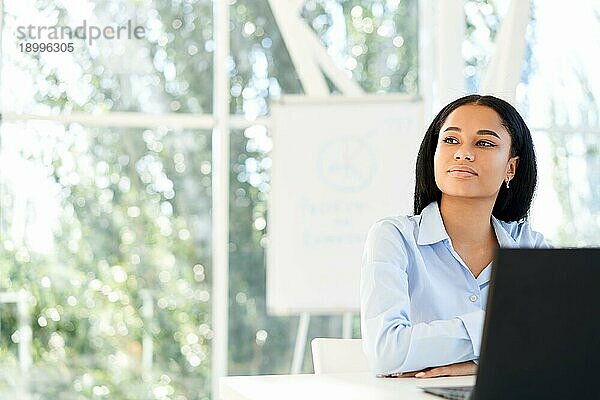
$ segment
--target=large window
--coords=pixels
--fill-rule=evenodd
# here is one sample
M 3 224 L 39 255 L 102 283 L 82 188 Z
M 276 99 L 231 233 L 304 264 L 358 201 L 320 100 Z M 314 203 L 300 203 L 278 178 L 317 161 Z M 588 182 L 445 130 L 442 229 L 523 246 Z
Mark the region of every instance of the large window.
M 600 46 L 600 6 L 593 2 L 577 2 L 561 12 L 542 1 L 534 1 L 531 14 L 532 21 L 528 42 L 530 62 L 517 92 L 517 101 L 526 112 L 530 123 L 535 131 L 536 145 L 546 168 L 540 170 L 540 191 L 538 206 L 534 211 L 533 216 L 541 227 L 548 231 L 555 243 L 566 246 L 597 246 L 600 242 L 600 156 L 600 84 L 596 72 L 599 59 L 597 54 L 588 50 Z M 568 29 L 557 31 L 555 26 L 565 20 L 575 21 Z
M 153 118 L 154 113 L 210 113 L 212 105 L 212 20 L 210 0 L 174 6 L 171 2 L 31 2 L 9 1 L 3 3 L 2 113 L 48 115 L 52 118 L 87 115 L 87 122 L 64 123 L 24 118 L 3 122 L 0 134 L 0 197 L 2 209 L 0 221 L 0 293 L 27 293 L 15 301 L 6 295 L 0 309 L 1 387 L 18 393 L 29 392 L 41 398 L 210 398 L 211 314 L 211 215 L 211 137 L 209 129 L 185 128 Z M 16 45 L 19 27 L 33 26 L 34 36 L 38 27 L 125 26 L 129 23 L 146 28 L 144 41 L 126 38 L 89 42 L 75 38 L 73 53 L 23 52 Z M 143 112 L 119 119 L 114 112 Z M 21 317 L 24 302 L 29 318 Z
M 3 124 L 2 133 L 2 186 L 2 264 L 0 282 L 4 292 L 26 290 L 32 311 L 28 326 L 32 331 L 31 354 L 33 358 L 28 387 L 48 398 L 58 398 L 64 391 L 89 396 L 103 394 L 124 398 L 133 395 L 142 398 L 151 393 L 193 393 L 199 389 L 206 391 L 210 349 L 210 295 L 206 277 L 210 263 L 210 170 L 209 135 L 202 131 L 173 131 L 166 129 L 94 129 L 77 124 L 59 125 L 43 122 Z M 16 348 L 26 331 L 14 324 L 14 310 L 3 305 L 1 347 L 7 350 L 3 355 L 4 367 L 18 365 Z M 152 385 L 148 387 L 138 378 L 145 374 Z M 15 378 L 9 374 L 7 382 Z
M 215 48 L 212 23 L 212 1 L 22 1 L 3 1 L 1 92 L 3 114 L 19 117 L 3 121 L 0 136 L 0 313 L 0 390 L 20 394 L 28 392 L 42 398 L 111 398 L 202 399 L 210 397 L 212 320 L 211 193 L 211 134 L 205 119 L 195 117 L 212 112 L 212 59 Z M 289 373 L 299 317 L 273 317 L 265 309 L 265 242 L 271 142 L 268 128 L 260 124 L 246 124 L 231 131 L 230 214 L 229 370 L 231 374 Z M 417 93 L 417 1 L 308 0 L 300 15 L 332 56 L 335 63 L 367 93 Z M 304 90 L 267 1 L 231 1 L 230 113 L 249 119 L 268 115 L 270 101 L 285 94 L 302 94 Z M 90 44 L 76 39 L 73 53 L 26 53 L 15 46 L 19 26 L 81 26 L 85 19 L 87 26 L 144 26 L 145 39 L 97 40 Z M 308 337 L 341 335 L 342 316 L 319 316 L 311 319 Z M 312 371 L 308 350 L 302 371 Z M 358 318 L 354 319 L 353 334 L 359 336 Z M 32 115 L 48 115 L 46 119 L 34 120 Z
M 567 8 L 557 8 L 543 1 L 532 1 L 526 37 L 525 59 L 522 64 L 521 81 L 517 88 L 516 105 L 531 129 L 538 159 L 538 187 L 531 214 L 531 222 L 554 246 L 591 246 L 600 243 L 600 176 L 597 169 L 600 164 L 600 123 L 599 112 L 600 84 L 595 73 L 598 57 L 596 53 L 588 50 L 597 47 L 600 30 L 599 8 L 594 2 L 575 2 Z M 466 61 L 465 76 L 468 91 L 477 91 L 495 47 L 494 42 L 500 23 L 507 11 L 509 1 L 468 0 L 464 2 L 468 33 L 462 50 Z M 560 25 L 564 26 L 564 21 L 570 21 L 567 29 L 555 29 Z
M 6 0 L 2 2 L 1 104 L 4 117 L 0 131 L 0 391 L 22 395 L 28 392 L 40 398 L 105 398 L 210 399 L 212 321 L 211 168 L 212 57 L 215 50 L 211 0 L 130 2 L 125 0 L 39 1 Z M 265 255 L 272 142 L 268 126 L 255 118 L 268 117 L 271 102 L 285 95 L 306 92 L 267 0 L 231 0 L 230 113 L 245 123 L 234 125 L 230 135 L 230 211 L 229 372 L 233 374 L 289 373 L 299 318 L 268 316 L 265 304 Z M 521 82 L 517 91 L 517 105 L 533 130 L 540 170 L 538 194 L 532 212 L 532 224 L 555 245 L 597 245 L 600 234 L 600 152 L 599 83 L 594 73 L 599 34 L 598 7 L 589 2 L 575 2 L 567 9 L 533 1 Z M 299 15 L 341 71 L 366 93 L 401 93 L 418 96 L 417 0 L 306 0 Z M 465 2 L 465 84 L 468 92 L 478 89 L 509 1 L 469 0 Z M 24 52 L 16 46 L 20 27 L 47 27 L 77 27 L 85 25 L 144 27 L 145 38 L 75 40 L 73 53 Z M 342 316 L 312 316 L 307 338 L 342 335 Z M 310 352 L 306 351 L 302 371 L 311 373 Z M 353 317 L 353 337 L 360 336 L 358 316 Z M 330 92 L 338 95 L 339 89 L 326 78 Z M 565 20 L 579 22 L 559 30 Z
M 292 357 L 299 321 L 299 317 L 274 317 L 266 313 L 265 283 L 265 242 L 269 185 L 270 153 L 272 145 L 268 128 L 262 125 L 254 125 L 242 130 L 235 130 L 231 132 L 230 214 L 233 222 L 230 226 L 230 342 L 229 369 L 231 374 L 289 373 L 292 365 Z M 367 93 L 417 93 L 417 1 L 359 1 L 307 0 L 300 14 L 305 22 L 327 48 L 335 63 Z M 237 0 L 232 6 L 232 43 L 231 114 L 241 114 L 250 119 L 268 115 L 270 102 L 285 94 L 303 94 L 303 88 L 267 2 L 245 1 Z M 308 341 L 317 336 L 341 337 L 342 331 L 342 316 L 312 316 L 310 322 L 307 337 Z M 306 350 L 302 372 L 312 372 L 311 353 Z M 360 337 L 359 317 L 355 315 L 352 325 L 353 337 Z

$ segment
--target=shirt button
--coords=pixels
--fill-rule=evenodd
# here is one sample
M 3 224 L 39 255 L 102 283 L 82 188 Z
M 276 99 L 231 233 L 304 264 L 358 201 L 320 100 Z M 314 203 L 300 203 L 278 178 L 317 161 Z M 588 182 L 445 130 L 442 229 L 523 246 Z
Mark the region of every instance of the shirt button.
M 478 297 L 477 295 L 473 294 L 469 296 L 469 300 L 472 302 L 473 302 L 477 301 Z

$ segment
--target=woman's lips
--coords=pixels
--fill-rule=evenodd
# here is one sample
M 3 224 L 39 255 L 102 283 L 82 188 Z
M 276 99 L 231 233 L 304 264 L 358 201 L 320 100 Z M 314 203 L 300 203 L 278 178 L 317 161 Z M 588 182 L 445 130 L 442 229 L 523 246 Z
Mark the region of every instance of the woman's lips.
M 478 176 L 470 172 L 463 171 L 457 170 L 453 170 L 455 171 L 449 171 L 449 174 L 454 177 L 459 177 L 466 178 L 474 177 Z

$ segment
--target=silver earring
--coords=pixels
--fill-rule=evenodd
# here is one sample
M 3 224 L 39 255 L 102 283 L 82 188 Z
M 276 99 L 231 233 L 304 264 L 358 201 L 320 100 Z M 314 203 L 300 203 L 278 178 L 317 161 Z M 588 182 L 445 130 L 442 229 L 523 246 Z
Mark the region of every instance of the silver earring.
M 506 188 L 509 189 L 509 185 L 510 179 L 507 179 L 506 182 Z

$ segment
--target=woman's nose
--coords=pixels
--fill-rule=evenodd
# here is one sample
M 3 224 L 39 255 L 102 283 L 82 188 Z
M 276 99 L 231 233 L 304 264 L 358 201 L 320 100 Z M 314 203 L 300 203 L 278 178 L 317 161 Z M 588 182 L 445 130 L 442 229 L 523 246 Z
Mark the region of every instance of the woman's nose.
M 459 160 L 462 158 L 464 158 L 466 160 L 473 161 L 474 159 L 474 154 L 470 152 L 460 149 L 458 150 L 457 150 L 454 156 L 455 160 Z

